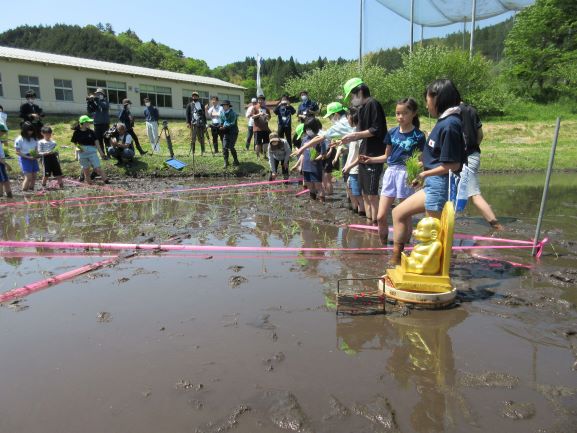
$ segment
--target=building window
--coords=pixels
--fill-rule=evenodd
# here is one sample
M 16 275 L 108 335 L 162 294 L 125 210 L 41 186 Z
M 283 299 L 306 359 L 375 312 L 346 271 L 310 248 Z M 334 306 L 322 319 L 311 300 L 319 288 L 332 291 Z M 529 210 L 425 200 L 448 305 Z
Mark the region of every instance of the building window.
M 228 94 L 219 93 L 218 95 L 220 104 L 224 100 L 229 100 L 233 109 L 236 113 L 240 113 L 240 95 Z
M 21 98 L 26 98 L 26 91 L 33 90 L 36 94 L 36 98 L 41 100 L 41 97 L 38 77 L 29 76 L 25 76 L 19 75 L 19 80 L 20 94 Z
M 68 101 L 72 102 L 74 100 L 73 98 L 72 81 L 70 80 L 58 79 L 54 79 L 55 95 L 55 99 L 58 101 Z
M 210 103 L 209 102 L 210 100 L 209 96 L 209 92 L 207 91 L 196 90 L 196 91 L 199 95 L 199 100 L 202 105 L 205 106 Z M 184 89 L 183 90 L 183 95 L 182 99 L 183 103 L 183 108 L 186 108 L 191 99 L 191 95 L 194 90 Z
M 148 85 L 140 84 L 140 102 L 143 107 L 144 105 L 144 99 L 149 98 L 151 102 L 154 106 L 161 107 L 172 108 L 172 89 L 169 87 L 156 86 L 152 85 Z
M 113 81 L 92 79 L 87 79 L 87 88 L 88 94 L 94 94 L 97 88 L 103 88 L 105 92 L 110 103 L 121 104 L 123 99 L 127 97 L 126 87 L 126 83 Z

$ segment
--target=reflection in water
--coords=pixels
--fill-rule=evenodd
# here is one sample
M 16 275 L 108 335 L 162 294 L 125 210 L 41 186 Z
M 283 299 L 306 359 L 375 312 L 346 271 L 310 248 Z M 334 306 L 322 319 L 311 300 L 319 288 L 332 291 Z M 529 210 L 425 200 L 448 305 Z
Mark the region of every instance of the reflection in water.
M 419 400 L 412 409 L 410 418 L 413 428 L 419 432 L 441 432 L 446 431 L 450 423 L 457 418 L 459 411 L 463 411 L 461 399 L 455 395 L 454 387 L 456 374 L 452 344 L 449 330 L 464 321 L 469 315 L 463 308 L 441 311 L 415 311 L 409 316 L 402 317 L 384 316 L 353 316 L 344 318 L 337 316 L 337 346 L 349 354 L 353 354 L 368 350 L 385 350 L 391 353 L 387 363 L 387 372 L 391 374 L 403 389 L 413 386 L 418 393 Z

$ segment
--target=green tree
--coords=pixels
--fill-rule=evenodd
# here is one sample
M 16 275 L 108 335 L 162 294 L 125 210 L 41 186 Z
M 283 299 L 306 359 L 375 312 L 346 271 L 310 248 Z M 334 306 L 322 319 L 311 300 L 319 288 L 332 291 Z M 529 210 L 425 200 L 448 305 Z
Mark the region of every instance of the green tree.
M 513 79 L 518 94 L 529 95 L 540 101 L 556 99 L 562 90 L 574 88 L 577 83 L 571 73 L 577 60 L 577 3 L 573 0 L 537 0 L 534 4 L 519 13 L 505 43 L 505 53 L 508 64 L 507 73 Z

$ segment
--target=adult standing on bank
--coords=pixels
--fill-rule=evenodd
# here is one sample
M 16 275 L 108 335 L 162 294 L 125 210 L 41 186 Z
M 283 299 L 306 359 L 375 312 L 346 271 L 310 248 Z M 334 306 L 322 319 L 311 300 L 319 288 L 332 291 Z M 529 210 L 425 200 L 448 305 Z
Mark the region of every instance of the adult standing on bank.
M 225 162 L 224 166 L 225 170 L 228 166 L 229 152 L 233 157 L 233 165 L 238 166 L 240 165 L 235 147 L 239 132 L 237 122 L 237 115 L 232 108 L 229 100 L 224 100 L 222 104 L 223 111 L 222 109 L 220 120 L 220 129 L 223 135 L 223 153 Z
M 300 122 L 304 123 L 307 117 L 314 116 L 318 115 L 319 111 L 320 111 L 318 103 L 310 99 L 307 90 L 302 90 L 300 93 L 301 102 L 298 108 L 297 113 Z
M 144 114 L 146 125 L 147 134 L 149 141 L 151 145 L 152 153 L 160 151 L 160 147 L 158 141 L 158 130 L 159 112 L 158 108 L 154 105 L 148 97 L 144 99 L 145 109 Z
M 126 128 L 126 132 L 131 136 L 137 149 L 142 156 L 149 152 L 144 151 L 141 146 L 138 138 L 133 128 L 134 126 L 134 119 L 130 111 L 131 106 L 132 102 L 128 99 L 123 99 L 122 103 L 123 107 L 118 116 L 120 122 L 124 124 Z
M 381 104 L 375 99 L 371 97 L 369 87 L 359 78 L 352 78 L 344 84 L 345 99 L 351 98 L 351 104 L 358 108 L 358 122 L 357 131 L 345 135 L 342 139 L 343 144 L 362 139 L 360 146 L 359 155 L 370 157 L 384 156 L 386 148 L 384 140 L 387 130 L 386 118 Z M 359 179 L 364 202 L 366 215 L 373 225 L 377 225 L 377 219 L 379 200 L 379 182 L 383 172 L 383 163 L 359 163 Z
M 267 153 L 269 140 L 270 130 L 268 122 L 272 114 L 266 104 L 266 100 L 264 95 L 258 95 L 258 104 L 252 108 L 252 118 L 254 121 L 253 129 L 255 136 L 255 151 L 258 159 L 261 154 L 266 155 Z
M 35 103 L 36 99 L 36 93 L 32 90 L 28 90 L 25 94 L 26 99 L 25 103 L 21 105 L 20 109 L 20 113 L 19 117 L 22 119 L 21 126 L 25 122 L 30 122 L 30 123 L 34 129 L 36 139 L 40 139 L 42 137 L 41 133 L 41 129 L 43 125 L 41 119 L 44 115 L 43 110 Z
M 475 108 L 461 101 L 460 107 L 461 111 L 461 119 L 467 155 L 467 167 L 463 168 L 461 176 L 467 176 L 467 187 L 468 197 L 479 211 L 483 217 L 490 225 L 494 230 L 503 230 L 503 226 L 499 222 L 490 206 L 481 194 L 479 179 L 480 157 L 480 144 L 484 137 L 481 120 Z
M 292 124 L 291 126 L 292 117 L 296 112 L 295 108 L 290 104 L 289 100 L 288 95 L 283 95 L 279 104 L 274 110 L 274 114 L 276 114 L 278 118 L 278 126 L 277 133 L 279 138 L 285 138 L 289 146 L 292 147 Z
M 222 143 L 223 140 L 223 133 L 221 129 L 221 115 L 223 111 L 223 107 L 219 103 L 219 99 L 216 95 L 211 98 L 211 106 L 207 110 L 207 118 L 211 120 L 210 127 L 211 131 L 212 141 L 213 147 L 216 154 L 218 153 L 218 141 L 220 137 Z
M 254 119 L 252 117 L 253 110 L 254 108 L 257 104 L 258 103 L 257 98 L 252 98 L 251 100 L 251 104 L 248 106 L 246 111 L 245 116 L 248 120 L 247 133 L 247 137 L 245 145 L 247 152 L 250 148 L 250 143 L 252 142 L 253 134 Z
M 197 91 L 191 93 L 191 100 L 186 108 L 186 113 L 187 127 L 191 129 L 191 152 L 195 154 L 195 149 L 197 138 L 199 140 L 201 148 L 201 156 L 204 156 L 205 148 L 204 134 L 206 123 L 206 118 L 205 111 L 199 100 L 199 95 Z
M 102 151 L 107 153 L 107 144 L 104 135 L 110 127 L 109 103 L 106 97 L 104 90 L 101 88 L 97 88 L 95 93 L 90 95 L 86 98 L 88 115 L 94 120 L 94 131 L 96 135 Z M 104 159 L 108 158 L 106 155 Z

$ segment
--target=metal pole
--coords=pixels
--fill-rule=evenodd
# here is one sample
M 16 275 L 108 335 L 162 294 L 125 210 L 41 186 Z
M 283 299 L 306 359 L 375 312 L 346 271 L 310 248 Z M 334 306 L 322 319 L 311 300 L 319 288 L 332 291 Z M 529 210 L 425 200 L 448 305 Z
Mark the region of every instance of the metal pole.
M 424 27 L 425 26 L 421 25 L 421 32 L 420 39 L 421 47 L 423 47 L 424 43 Z
M 472 10 L 471 30 L 470 45 L 470 53 L 469 55 L 470 59 L 472 58 L 474 49 L 474 37 L 476 21 L 476 0 L 473 0 L 472 5 L 473 3 Z
M 535 256 L 536 252 L 536 248 L 539 241 L 540 234 L 542 222 L 543 217 L 548 193 L 550 178 L 553 166 L 554 159 L 558 138 L 560 127 L 560 122 L 562 120 L 558 117 L 556 122 L 556 126 L 555 133 L 550 155 L 546 176 L 544 188 L 542 198 L 541 205 L 538 218 L 537 223 L 532 251 L 532 256 Z
M 359 34 L 359 68 L 362 68 L 363 59 L 362 61 L 363 53 L 363 31 L 364 9 L 364 0 L 360 0 L 360 13 Z
M 413 52 L 414 38 L 414 0 L 411 0 L 410 11 L 410 50 L 411 54 Z
M 466 44 L 466 25 L 467 21 L 465 16 L 464 18 L 463 23 L 463 50 L 465 50 Z

